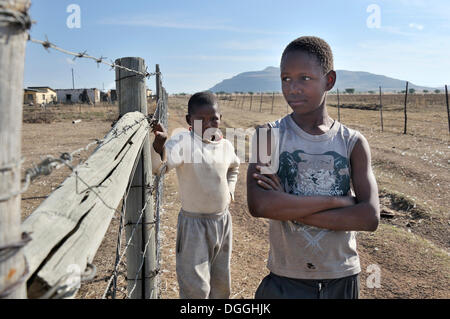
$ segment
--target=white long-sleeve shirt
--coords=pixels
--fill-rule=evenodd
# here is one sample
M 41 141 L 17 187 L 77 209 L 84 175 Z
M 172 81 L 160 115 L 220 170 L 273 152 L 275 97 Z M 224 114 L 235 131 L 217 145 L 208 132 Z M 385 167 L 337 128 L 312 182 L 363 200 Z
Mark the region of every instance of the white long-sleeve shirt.
M 162 158 L 151 146 L 152 168 L 154 174 L 160 174 L 163 170 L 168 171 L 173 168 L 176 169 L 179 186 L 179 192 L 183 210 L 195 213 L 216 213 L 225 210 L 234 196 L 235 187 L 239 170 L 240 161 L 235 153 L 234 148 L 230 141 L 223 138 L 218 141 L 213 141 L 203 140 L 196 134 L 187 131 L 176 134 L 165 143 Z

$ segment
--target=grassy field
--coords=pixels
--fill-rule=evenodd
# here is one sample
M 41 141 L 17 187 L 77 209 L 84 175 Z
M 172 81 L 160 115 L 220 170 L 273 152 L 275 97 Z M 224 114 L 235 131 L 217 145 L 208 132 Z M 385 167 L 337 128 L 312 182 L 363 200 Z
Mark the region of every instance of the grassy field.
M 376 102 L 366 95 L 342 97 L 340 103 L 354 106 L 340 109 L 341 123 L 360 131 L 368 140 L 371 147 L 374 171 L 380 191 L 379 195 L 382 206 L 382 222 L 375 233 L 359 232 L 357 238 L 362 267 L 361 278 L 361 298 L 449 298 L 450 268 L 449 237 L 450 148 L 445 98 L 441 95 L 431 95 L 435 104 L 420 104 L 421 95 L 412 95 L 408 107 L 408 134 L 403 134 L 403 115 L 401 95 L 392 98 L 393 104 L 384 106 L 384 132 L 380 128 L 379 111 L 369 110 L 367 106 Z M 23 143 L 24 169 L 39 161 L 41 156 L 73 150 L 85 145 L 94 139 L 103 137 L 111 128 L 111 121 L 118 117 L 114 106 L 104 110 L 75 107 L 71 116 L 67 109 L 51 110 L 55 115 L 51 123 L 25 123 L 23 129 Z M 235 198 L 230 208 L 233 217 L 232 298 L 252 298 L 260 281 L 268 272 L 266 267 L 268 248 L 268 224 L 266 220 L 251 217 L 247 208 L 245 179 L 247 164 L 242 163 Z M 175 242 L 177 214 L 180 208 L 176 176 L 173 171 L 166 176 L 164 199 L 164 211 L 161 222 L 162 239 L 161 254 L 161 298 L 178 298 L 178 290 L 175 271 Z M 222 127 L 247 128 L 280 118 L 289 112 L 281 96 L 276 96 L 272 110 L 272 95 L 263 96 L 262 103 L 259 95 L 254 95 L 250 104 L 250 97 L 221 97 L 220 102 L 223 115 Z M 78 298 L 100 298 L 113 268 L 117 236 L 118 220 L 114 218 L 94 261 L 98 271 L 95 280 L 82 286 Z M 29 215 L 50 192 L 62 182 L 69 173 L 65 168 L 49 176 L 42 177 L 35 181 L 23 196 L 22 206 L 23 218 Z M 169 131 L 186 126 L 184 119 L 188 96 L 178 96 L 169 98 Z M 373 269 L 371 265 L 377 265 L 381 272 L 381 288 L 373 288 L 367 281 Z M 125 298 L 126 280 L 123 266 L 119 277 L 117 298 Z M 329 96 L 329 115 L 338 118 L 334 97 Z M 84 119 L 79 124 L 72 124 L 72 119 Z

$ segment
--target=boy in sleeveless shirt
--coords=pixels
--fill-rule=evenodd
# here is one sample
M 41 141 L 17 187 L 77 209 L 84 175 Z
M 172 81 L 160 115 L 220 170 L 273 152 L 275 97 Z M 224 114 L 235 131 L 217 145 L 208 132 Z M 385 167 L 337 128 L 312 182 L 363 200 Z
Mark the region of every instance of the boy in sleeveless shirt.
M 341 124 L 328 115 L 326 105 L 326 93 L 334 87 L 336 79 L 331 48 L 324 40 L 316 37 L 301 37 L 291 42 L 283 52 L 280 68 L 283 94 L 293 112 L 281 119 L 258 129 L 268 131 L 272 171 L 263 170 L 270 164 L 258 162 L 249 164 L 247 179 L 247 193 L 249 210 L 252 216 L 269 219 L 270 225 L 269 236 L 270 246 L 268 262 L 269 275 L 263 279 L 255 294 L 255 298 L 359 298 L 360 259 L 356 250 L 356 231 L 376 231 L 379 221 L 379 208 L 378 189 L 371 167 L 371 158 L 369 145 L 362 134 Z M 262 147 L 258 138 L 258 150 Z M 347 195 L 355 193 L 355 197 Z

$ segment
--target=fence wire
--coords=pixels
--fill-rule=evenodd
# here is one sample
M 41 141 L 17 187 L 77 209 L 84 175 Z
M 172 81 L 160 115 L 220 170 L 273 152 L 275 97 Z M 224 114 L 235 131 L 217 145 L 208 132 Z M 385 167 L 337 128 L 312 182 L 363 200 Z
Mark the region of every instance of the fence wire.
M 146 78 L 159 74 L 159 72 L 149 73 L 146 68 L 146 72 L 142 72 L 125 67 L 120 65 L 116 63 L 112 60 L 109 62 L 106 61 L 107 57 L 95 57 L 88 54 L 86 50 L 78 52 L 73 52 L 62 48 L 50 42 L 47 37 L 45 41 L 32 38 L 29 36 L 28 40 L 33 43 L 39 44 L 43 46 L 43 48 L 47 50 L 52 49 L 58 51 L 67 55 L 73 56 L 73 60 L 78 58 L 82 58 L 89 59 L 95 61 L 98 65 L 103 64 L 108 66 L 112 69 L 109 70 L 121 69 L 135 74 L 140 75 Z
M 117 287 L 118 266 L 122 263 L 137 227 L 142 226 L 141 222 L 146 208 L 152 200 L 152 196 L 145 202 L 144 206 L 140 212 L 138 221 L 133 226 L 130 237 L 123 250 L 121 239 L 123 231 L 126 212 L 126 202 L 131 186 L 131 180 L 128 186 L 123 198 L 122 212 L 108 205 L 101 195 L 95 191 L 94 186 L 88 185 L 79 175 L 77 169 L 72 164 L 76 156 L 82 152 L 87 151 L 94 146 L 103 146 L 123 134 L 136 125 L 141 125 L 143 121 L 148 121 L 146 128 L 148 132 L 158 121 L 163 122 L 167 128 L 167 94 L 162 86 L 160 72 L 149 72 L 147 68 L 142 72 L 125 67 L 113 61 L 108 62 L 105 56 L 96 57 L 88 54 L 86 50 L 75 52 L 62 48 L 49 41 L 46 36 L 46 41 L 32 38 L 28 32 L 28 41 L 41 45 L 46 51 L 54 50 L 73 57 L 73 59 L 88 59 L 96 62 L 98 67 L 101 64 L 109 66 L 113 70 L 120 69 L 146 78 L 157 76 L 158 84 L 163 93 L 157 101 L 157 107 L 154 114 L 146 117 L 142 120 L 124 128 L 120 131 L 113 131 L 112 137 L 107 140 L 96 140 L 77 150 L 62 153 L 59 157 L 48 155 L 38 164 L 26 170 L 20 189 L 6 194 L 0 194 L 0 202 L 6 201 L 27 191 L 32 182 L 40 176 L 47 175 L 62 167 L 67 167 L 73 172 L 76 179 L 78 192 L 78 182 L 84 184 L 88 190 L 92 191 L 106 207 L 119 213 L 120 219 L 115 265 L 102 298 L 109 296 L 115 298 Z M 82 273 L 78 282 L 70 279 L 73 273 L 68 273 L 61 277 L 54 286 L 39 298 L 46 299 L 50 298 L 55 299 L 73 297 L 80 287 L 78 283 L 92 280 L 96 273 L 96 267 L 88 263 L 88 270 Z M 0 26 L 17 26 L 25 32 L 30 29 L 33 22 L 28 14 L 27 9 L 23 12 L 7 7 L 8 3 L 1 2 L 0 7 Z M 154 203 L 157 212 L 156 219 L 145 224 L 155 224 L 157 238 L 159 229 L 159 215 L 161 203 L 163 175 L 154 178 L 151 194 L 156 196 Z M 32 239 L 25 233 L 21 241 L 0 247 L 0 263 L 14 255 Z M 7 296 L 23 282 L 28 271 L 28 264 L 25 259 L 26 270 L 22 277 L 10 286 L 0 292 L 0 298 Z M 16 170 L 24 160 L 16 163 L 8 163 L 0 168 L 0 172 Z M 138 275 L 145 262 L 144 257 L 151 239 L 149 235 L 143 250 Z M 157 260 L 156 268 L 152 270 L 151 276 L 157 276 L 159 272 L 159 260 Z M 131 296 L 136 287 L 137 279 L 136 275 L 134 286 L 130 290 L 126 297 Z M 131 179 L 134 175 L 138 161 L 137 160 L 132 170 Z M 159 245 L 157 239 L 156 254 L 159 259 Z

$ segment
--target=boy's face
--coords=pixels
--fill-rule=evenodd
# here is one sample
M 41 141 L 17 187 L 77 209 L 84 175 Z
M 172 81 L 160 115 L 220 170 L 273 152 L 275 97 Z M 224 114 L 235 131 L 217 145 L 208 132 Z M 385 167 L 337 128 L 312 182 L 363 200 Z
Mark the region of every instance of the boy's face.
M 213 105 L 204 105 L 195 107 L 195 111 L 191 114 L 186 115 L 186 120 L 189 125 L 191 125 L 196 134 L 203 137 L 206 130 L 211 129 L 218 129 L 219 127 L 222 116 L 219 112 L 217 103 Z M 196 121 L 201 121 L 201 126 L 197 124 Z
M 326 94 L 334 85 L 336 78 L 335 72 L 331 71 L 327 74 L 324 73 L 316 57 L 301 51 L 291 51 L 286 53 L 281 62 L 280 69 L 281 73 L 282 89 L 283 94 L 287 102 L 296 114 L 308 114 L 315 111 L 321 107 L 324 102 Z

